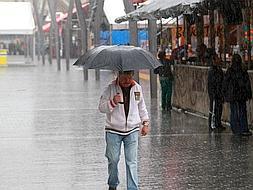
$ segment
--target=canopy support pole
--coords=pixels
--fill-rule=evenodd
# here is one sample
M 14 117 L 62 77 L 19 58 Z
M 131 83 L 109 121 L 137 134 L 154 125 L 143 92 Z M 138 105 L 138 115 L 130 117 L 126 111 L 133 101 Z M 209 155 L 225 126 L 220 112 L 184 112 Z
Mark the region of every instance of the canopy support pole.
M 148 22 L 148 26 L 149 32 L 148 30 L 149 44 L 149 50 L 156 58 L 157 54 L 157 39 L 156 41 L 157 28 L 156 19 L 149 19 Z M 152 70 L 150 70 L 150 90 L 151 98 L 157 98 L 157 75 L 153 73 L 155 72 Z
M 104 1 L 105 0 L 98 0 L 100 1 L 95 0 L 96 8 L 95 13 L 94 30 L 94 44 L 95 46 L 99 46 L 100 45 L 100 41 L 101 21 L 103 11 Z M 100 80 L 100 69 L 95 69 L 95 76 L 96 80 Z
M 137 21 L 135 21 L 129 20 L 129 24 L 130 40 L 130 45 L 136 46 L 137 48 L 138 44 L 138 34 Z M 130 2 L 132 1 L 127 0 L 123 0 L 124 6 L 127 14 L 128 13 L 134 11 L 135 9 L 132 3 Z M 134 78 L 138 83 L 139 81 L 139 73 L 140 72 L 136 71 L 134 73 Z
M 66 66 L 66 70 L 69 71 L 70 67 L 70 45 L 72 44 L 71 39 L 72 22 L 72 12 L 74 5 L 74 0 L 70 0 L 69 3 L 68 11 L 68 15 L 65 27 L 65 52 Z
M 80 25 L 81 31 L 80 30 L 81 34 L 81 40 L 80 38 L 81 42 L 81 50 L 82 48 L 81 54 L 83 54 L 87 52 L 87 45 L 88 47 L 87 38 L 87 24 L 85 18 L 85 16 L 82 9 L 82 5 L 80 0 L 75 0 L 75 3 L 77 12 L 78 20 Z M 83 69 L 84 79 L 84 80 L 88 80 L 88 71 L 87 69 Z
M 35 56 L 36 58 L 35 45 L 36 45 L 35 32 L 33 35 L 33 59 L 32 59 L 35 65 Z
M 209 33 L 210 31 L 209 40 L 209 47 L 213 49 L 215 49 L 215 25 L 214 21 L 215 23 L 214 14 L 214 10 L 209 10 L 209 20 L 210 24 Z

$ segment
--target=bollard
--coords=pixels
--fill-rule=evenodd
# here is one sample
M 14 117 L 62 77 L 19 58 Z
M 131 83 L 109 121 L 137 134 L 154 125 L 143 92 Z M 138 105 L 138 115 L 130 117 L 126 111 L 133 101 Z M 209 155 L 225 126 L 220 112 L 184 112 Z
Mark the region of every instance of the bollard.
M 0 49 L 0 65 L 6 65 L 7 63 L 7 49 Z

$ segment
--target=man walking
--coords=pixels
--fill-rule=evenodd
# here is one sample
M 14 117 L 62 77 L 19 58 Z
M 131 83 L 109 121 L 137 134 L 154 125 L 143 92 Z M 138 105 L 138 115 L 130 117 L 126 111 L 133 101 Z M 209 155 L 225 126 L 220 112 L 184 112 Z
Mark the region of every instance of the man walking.
M 109 176 L 108 180 L 109 190 L 115 190 L 119 184 L 118 171 L 118 164 L 120 159 L 121 145 L 123 142 L 125 157 L 127 184 L 127 190 L 138 190 L 137 157 L 139 129 L 144 137 L 148 133 L 149 119 L 148 114 L 144 100 L 141 86 L 137 82 L 133 80 L 133 71 L 121 71 L 118 76 L 117 79 L 107 86 L 100 99 L 99 106 L 99 111 L 106 114 L 106 124 L 105 128 L 106 134 L 106 156 L 108 160 L 108 172 Z

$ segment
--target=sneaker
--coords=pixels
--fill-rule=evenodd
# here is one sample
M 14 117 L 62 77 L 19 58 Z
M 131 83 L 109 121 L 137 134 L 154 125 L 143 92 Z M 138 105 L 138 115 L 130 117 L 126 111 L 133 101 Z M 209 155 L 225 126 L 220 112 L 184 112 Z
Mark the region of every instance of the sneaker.
M 250 131 L 245 131 L 247 132 L 242 132 L 241 135 L 244 136 L 252 136 L 252 132 Z

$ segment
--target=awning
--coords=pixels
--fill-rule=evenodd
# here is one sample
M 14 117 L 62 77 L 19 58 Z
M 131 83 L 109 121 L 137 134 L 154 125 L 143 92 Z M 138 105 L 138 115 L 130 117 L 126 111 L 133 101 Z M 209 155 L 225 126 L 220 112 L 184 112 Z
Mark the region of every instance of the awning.
M 146 5 L 144 5 L 140 8 L 127 14 L 124 16 L 116 18 L 115 23 L 120 23 L 129 20 L 145 20 L 151 18 L 165 18 L 174 17 L 180 15 L 190 8 L 191 5 L 201 2 L 203 0 L 153 0 L 152 2 Z
M 57 15 L 56 16 L 56 21 L 58 24 L 61 20 L 62 21 L 68 17 L 68 13 L 62 14 L 64 13 Z M 43 27 L 42 27 L 44 32 L 49 32 L 50 31 L 51 23 L 52 22 L 49 22 L 45 24 L 44 23 Z
M 64 13 L 62 14 L 56 15 L 56 22 L 59 23 L 64 20 L 68 17 L 68 13 Z M 49 22 L 43 25 L 43 30 L 44 32 L 48 32 L 50 31 L 51 23 L 52 22 Z M 85 10 L 89 4 L 90 3 L 86 3 L 82 4 L 82 9 Z M 74 14 L 78 11 L 76 10 L 78 9 L 74 8 L 73 7 L 72 14 Z
M 33 34 L 35 29 L 34 17 L 33 16 L 31 3 L 29 2 L 0 2 L 0 34 L 23 34 L 21 35 Z

